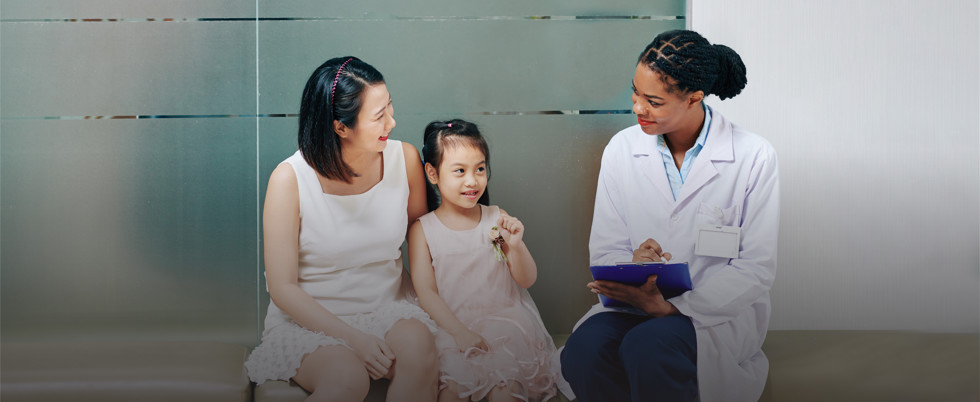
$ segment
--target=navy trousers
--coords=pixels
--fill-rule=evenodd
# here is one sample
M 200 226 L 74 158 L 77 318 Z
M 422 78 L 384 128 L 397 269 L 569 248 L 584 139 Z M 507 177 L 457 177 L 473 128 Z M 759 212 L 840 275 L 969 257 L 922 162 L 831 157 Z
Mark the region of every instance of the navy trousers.
M 656 318 L 619 312 L 603 312 L 591 317 L 575 330 L 567 340 L 561 356 L 562 373 L 571 386 L 578 400 L 584 402 L 608 401 L 613 402 L 695 401 L 697 397 L 697 348 L 695 331 L 689 317 L 677 315 Z

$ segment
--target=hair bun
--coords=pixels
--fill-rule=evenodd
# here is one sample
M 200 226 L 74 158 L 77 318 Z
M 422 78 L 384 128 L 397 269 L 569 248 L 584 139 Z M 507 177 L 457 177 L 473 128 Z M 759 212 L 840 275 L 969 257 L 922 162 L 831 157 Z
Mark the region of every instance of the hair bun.
M 739 55 L 732 49 L 724 45 L 718 44 L 712 45 L 719 64 L 719 72 L 710 92 L 716 95 L 722 100 L 733 97 L 740 93 L 747 83 L 746 73 L 746 69 Z

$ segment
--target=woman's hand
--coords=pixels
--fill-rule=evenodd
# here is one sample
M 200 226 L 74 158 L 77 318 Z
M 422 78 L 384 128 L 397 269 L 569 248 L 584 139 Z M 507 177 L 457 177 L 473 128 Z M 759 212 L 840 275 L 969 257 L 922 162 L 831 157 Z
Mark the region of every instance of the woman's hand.
M 489 351 L 489 347 L 485 339 L 478 334 L 468 329 L 465 329 L 453 335 L 453 337 L 460 351 L 466 354 L 469 349 L 474 347 L 485 352 Z
M 674 305 L 666 301 L 656 285 L 657 275 L 651 275 L 644 284 L 638 287 L 612 281 L 599 280 L 586 284 L 592 292 L 598 294 L 627 303 L 643 311 L 649 315 L 657 317 L 680 314 Z
M 653 239 L 649 238 L 641 244 L 633 253 L 633 257 L 632 262 L 652 262 L 669 261 L 672 257 L 669 252 L 663 252 L 660 244 Z
M 369 374 L 372 379 L 379 379 L 387 376 L 394 360 L 395 356 L 383 340 L 375 336 L 367 334 L 363 334 L 363 336 L 356 337 L 352 342 L 348 342 L 354 352 L 363 363 Z
M 511 247 L 515 247 L 522 242 L 524 231 L 524 226 L 522 222 L 515 217 L 502 213 L 498 219 L 497 226 L 501 229 L 500 232 L 506 244 Z

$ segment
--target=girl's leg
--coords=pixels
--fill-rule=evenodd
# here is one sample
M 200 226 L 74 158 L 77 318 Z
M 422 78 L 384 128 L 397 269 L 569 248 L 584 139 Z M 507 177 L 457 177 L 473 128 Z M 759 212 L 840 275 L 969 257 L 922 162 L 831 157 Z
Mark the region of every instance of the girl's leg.
M 391 379 L 386 400 L 390 402 L 413 401 L 420 401 L 430 402 L 436 400 L 438 387 L 438 357 L 433 336 L 426 325 L 415 319 L 405 319 L 397 322 L 388 332 L 385 337 L 385 341 L 395 355 L 395 360 L 390 371 Z
M 351 350 L 341 345 L 320 347 L 304 358 L 293 381 L 312 394 L 305 400 L 309 402 L 330 401 L 361 401 L 366 397 L 370 386 L 370 378 L 367 371 L 361 362 Z
M 464 402 L 468 400 L 468 398 L 463 398 L 459 397 L 459 388 L 458 384 L 452 381 L 446 381 L 446 388 L 442 389 L 439 393 L 438 402 Z
M 521 394 L 521 387 L 517 384 L 513 382 L 509 382 L 507 387 L 501 386 L 497 386 L 488 394 L 487 398 L 489 402 L 517 402 L 522 400 L 514 396 L 514 394 Z

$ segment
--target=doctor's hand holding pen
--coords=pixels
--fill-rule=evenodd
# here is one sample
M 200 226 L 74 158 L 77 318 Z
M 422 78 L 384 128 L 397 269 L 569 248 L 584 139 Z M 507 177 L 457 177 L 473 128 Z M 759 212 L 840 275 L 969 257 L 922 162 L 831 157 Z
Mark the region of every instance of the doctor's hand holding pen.
M 632 262 L 654 262 L 669 261 L 672 257 L 669 252 L 663 252 L 661 245 L 652 238 L 647 238 L 633 253 L 633 257 Z
M 657 275 L 651 275 L 643 285 L 637 287 L 613 281 L 597 280 L 586 284 L 593 293 L 625 302 L 643 311 L 649 315 L 655 317 L 680 314 L 679 310 L 664 298 L 656 285 Z M 672 258 L 670 252 L 664 252 L 658 242 L 652 239 L 647 239 L 634 252 L 633 262 L 653 262 L 668 261 Z

